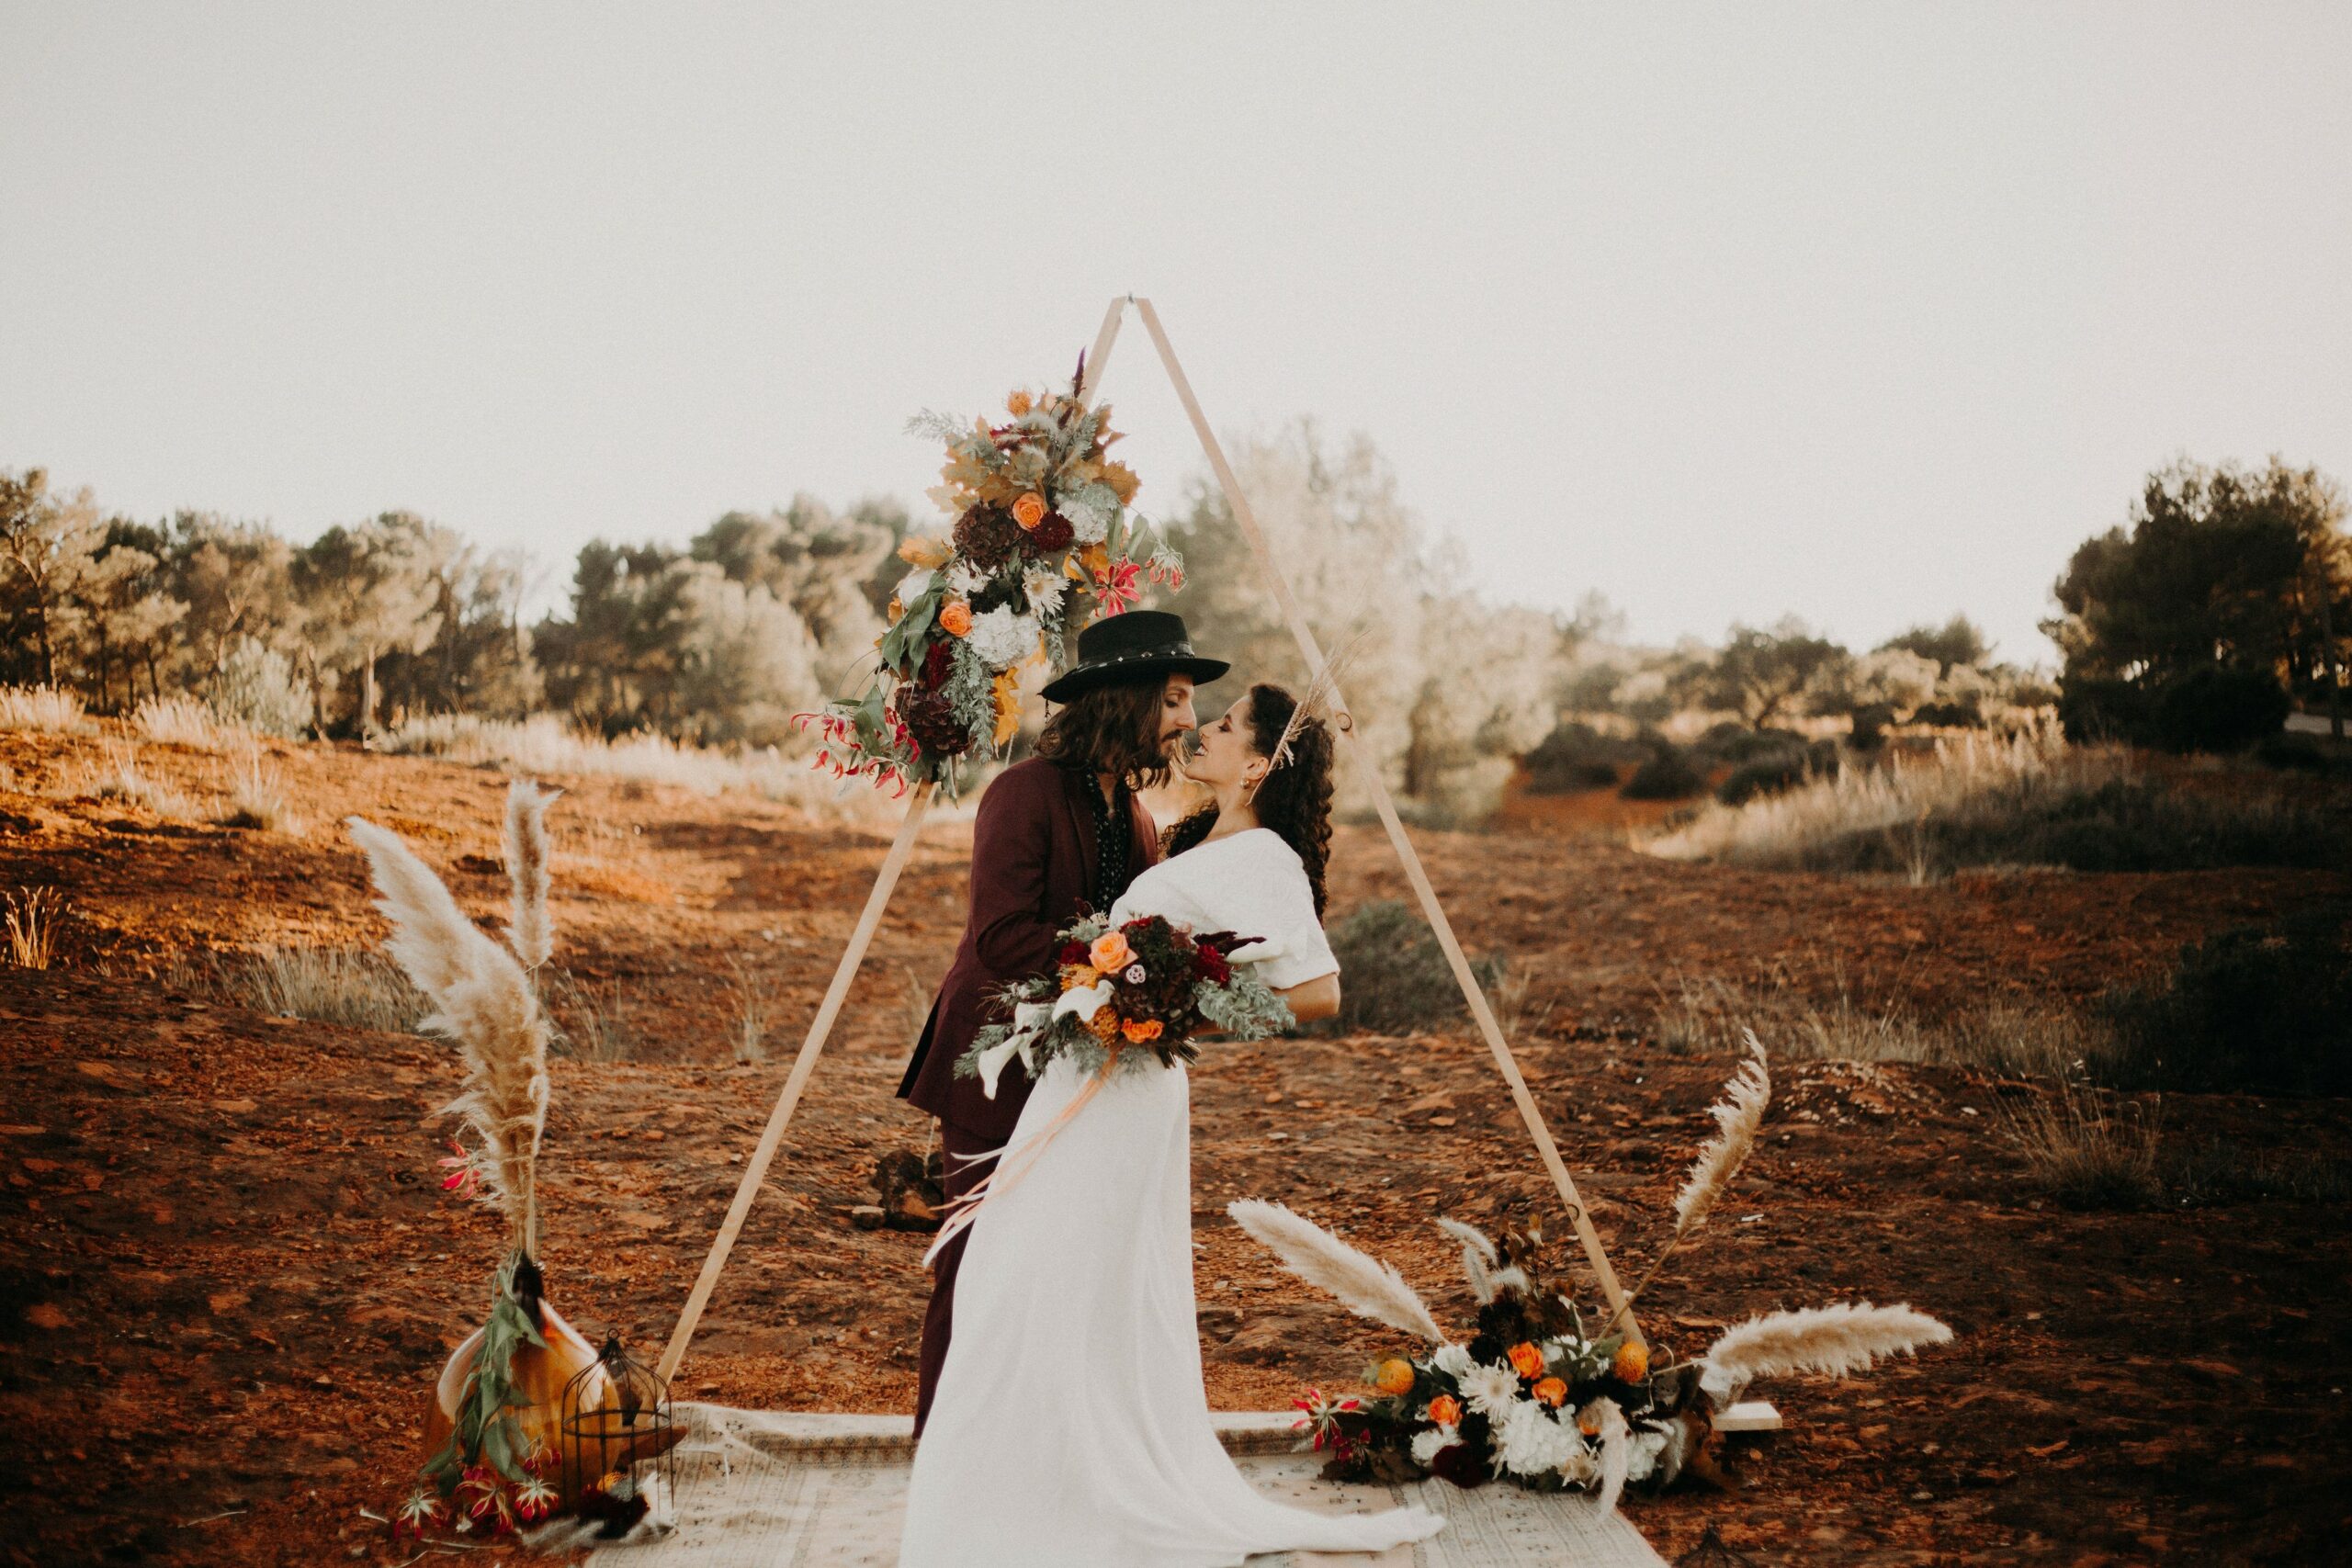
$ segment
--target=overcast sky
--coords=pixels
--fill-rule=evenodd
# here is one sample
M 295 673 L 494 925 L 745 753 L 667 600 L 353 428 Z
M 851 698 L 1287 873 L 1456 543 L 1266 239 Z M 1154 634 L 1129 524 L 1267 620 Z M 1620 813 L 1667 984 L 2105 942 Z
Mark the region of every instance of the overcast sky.
M 1153 297 L 1214 422 L 1228 434 L 1303 415 L 1374 438 L 1429 526 L 1456 536 L 1483 589 L 1563 608 L 1598 589 L 1650 640 L 1796 614 L 1855 645 L 1964 609 L 2020 661 L 2051 657 L 2035 626 L 2069 549 L 2123 517 L 2144 472 L 2176 455 L 2258 462 L 2272 450 L 2352 481 L 2352 6 L 130 6 L 0 1 L 0 467 L 36 465 L 137 516 L 189 505 L 270 520 L 297 536 L 399 506 L 539 556 L 554 594 L 589 536 L 686 538 L 724 509 L 890 491 L 920 508 L 938 456 L 900 431 L 918 408 L 979 412 L 1012 385 L 1064 376 L 1115 293 Z M 1139 330 L 1128 331 L 1107 374 L 1148 510 L 1177 502 L 1201 459 Z

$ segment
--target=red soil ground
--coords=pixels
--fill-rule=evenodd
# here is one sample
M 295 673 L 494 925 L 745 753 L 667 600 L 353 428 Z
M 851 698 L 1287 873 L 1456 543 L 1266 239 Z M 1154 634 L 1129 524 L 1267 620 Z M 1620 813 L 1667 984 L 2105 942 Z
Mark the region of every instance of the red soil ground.
M 62 790 L 96 741 L 6 734 L 0 753 L 0 887 L 55 886 L 70 904 L 58 968 L 0 971 L 0 1416 L 19 1438 L 3 1554 L 15 1562 L 401 1563 L 377 1523 L 414 1466 L 430 1378 L 479 1316 L 498 1243 L 493 1219 L 436 1190 L 455 1059 L 441 1043 L 263 1016 L 190 987 L 166 962 L 192 951 L 379 942 L 362 861 L 334 823 L 355 811 L 402 831 L 478 918 L 500 911 L 497 773 L 426 761 L 283 747 L 275 760 L 310 828 L 303 837 L 175 823 Z M 1691 1353 L 1747 1312 L 1841 1300 L 1907 1301 L 1950 1322 L 1957 1342 L 1858 1380 L 1772 1384 L 1790 1429 L 1734 1456 L 1743 1489 L 1630 1499 L 1631 1514 L 1670 1559 L 1713 1528 L 1758 1563 L 2341 1562 L 2352 1368 L 2343 1289 L 2352 1260 L 2343 1205 L 2278 1201 L 2138 1213 L 2068 1213 L 2032 1195 L 2000 1113 L 2036 1088 L 1961 1069 L 1781 1061 L 1764 1144 L 1714 1224 L 1653 1286 L 1644 1321 L 1661 1349 Z M 1667 863 L 1633 852 L 1599 810 L 1544 807 L 1495 834 L 1416 833 L 1464 941 L 1510 953 L 1527 978 L 1519 1055 L 1623 1272 L 1648 1260 L 1729 1061 L 1668 1051 L 1654 1024 L 1662 992 L 1709 976 L 1957 1012 L 1996 997 L 2066 1003 L 2163 966 L 2185 940 L 2352 893 L 2335 872 L 1973 877 L 1931 887 Z M 824 825 L 777 805 L 598 781 L 558 781 L 557 964 L 615 999 L 632 1060 L 556 1063 L 542 1200 L 550 1297 L 574 1322 L 658 1355 L 883 853 L 888 828 Z M 1282 1200 L 1400 1264 L 1444 1319 L 1467 1317 L 1467 1294 L 1429 1216 L 1560 1219 L 1486 1049 L 1460 1027 L 1407 1040 L 1354 1037 L 1214 1047 L 1194 1074 L 1199 1296 L 1213 1399 L 1223 1408 L 1282 1408 L 1302 1382 L 1348 1383 L 1391 1339 L 1283 1275 L 1221 1213 L 1235 1195 Z M 876 1154 L 926 1144 L 925 1123 L 890 1095 L 923 1004 L 960 929 L 968 829 L 952 818 L 928 829 L 681 1375 L 682 1396 L 795 1409 L 910 1410 L 924 1238 L 851 1226 Z M 2214 1136 L 2341 1159 L 2352 1146 L 2346 1104 L 2167 1096 L 2164 1137 L 2185 1147 Z M 1405 886 L 1377 829 L 1345 829 L 1336 849 L 1334 915 Z M 765 1065 L 731 1062 L 730 956 L 770 978 L 777 1020 Z M 153 769 L 200 793 L 220 786 L 221 759 L 153 746 Z

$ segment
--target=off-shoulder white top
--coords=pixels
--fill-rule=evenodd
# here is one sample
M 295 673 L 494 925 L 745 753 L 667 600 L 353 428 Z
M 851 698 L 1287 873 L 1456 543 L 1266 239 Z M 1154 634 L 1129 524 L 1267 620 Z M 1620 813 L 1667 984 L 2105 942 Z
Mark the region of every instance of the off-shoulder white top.
M 1255 963 L 1259 977 L 1272 989 L 1286 989 L 1340 970 L 1315 911 L 1311 886 L 1298 854 L 1272 829 L 1256 828 L 1213 839 L 1142 871 L 1115 903 L 1110 916 L 1114 923 L 1156 914 L 1201 932 L 1229 931 L 1264 941 L 1235 952 L 1235 959 Z

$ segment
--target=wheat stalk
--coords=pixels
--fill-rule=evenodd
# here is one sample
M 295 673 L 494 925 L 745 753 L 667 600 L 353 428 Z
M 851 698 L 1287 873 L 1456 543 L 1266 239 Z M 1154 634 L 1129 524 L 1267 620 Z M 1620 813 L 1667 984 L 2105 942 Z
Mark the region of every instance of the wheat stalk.
M 466 1067 L 465 1086 L 442 1113 L 458 1115 L 481 1141 L 487 1158 L 482 1176 L 483 1199 L 506 1217 L 514 1247 L 529 1255 L 536 1242 L 536 1163 L 549 1096 L 545 1057 L 548 1030 L 528 977 L 508 951 L 479 931 L 459 908 L 441 880 L 391 831 L 353 816 L 345 825 L 369 859 L 379 909 L 395 928 L 385 948 L 436 1010 L 419 1026 L 454 1040 Z
M 1257 1200 L 1236 1200 L 1227 1211 L 1238 1225 L 1279 1258 L 1285 1268 L 1309 1284 L 1326 1292 L 1356 1314 L 1442 1345 L 1447 1341 L 1424 1303 L 1392 1266 L 1371 1258 L 1281 1204 Z

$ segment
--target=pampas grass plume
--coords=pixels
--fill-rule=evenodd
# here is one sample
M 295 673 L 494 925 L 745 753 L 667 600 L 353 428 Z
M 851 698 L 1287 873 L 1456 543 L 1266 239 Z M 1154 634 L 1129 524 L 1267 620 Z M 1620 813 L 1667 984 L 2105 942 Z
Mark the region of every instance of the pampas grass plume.
M 537 970 L 548 962 L 552 951 L 552 930 L 548 907 L 551 878 L 545 818 L 546 809 L 562 792 L 542 792 L 532 780 L 517 777 L 510 784 L 503 841 L 503 852 L 512 886 L 512 913 L 508 934 L 509 944 L 526 969 Z
M 1752 1148 L 1770 1098 L 1770 1080 L 1764 1047 L 1751 1030 L 1742 1030 L 1748 1053 L 1726 1088 L 1726 1099 L 1710 1109 L 1718 1125 L 1718 1134 L 1702 1148 L 1675 1202 L 1678 1238 L 1697 1228 L 1726 1189 Z
M 1604 1517 L 1616 1508 L 1629 1474 L 1631 1457 L 1631 1433 L 1623 1412 L 1614 1400 L 1604 1397 L 1593 1401 L 1599 1415 L 1600 1468 L 1601 1485 L 1598 1500 L 1600 1512 Z
M 1477 1303 L 1482 1305 L 1491 1303 L 1497 1292 L 1496 1281 L 1488 1269 L 1499 1258 L 1495 1244 L 1485 1234 L 1464 1223 L 1441 1215 L 1434 1222 L 1442 1232 L 1463 1243 L 1462 1259 L 1464 1276 Z
M 482 1197 L 507 1218 L 514 1245 L 528 1252 L 536 1240 L 535 1167 L 549 1094 L 544 1056 L 548 1030 L 527 976 L 511 953 L 472 925 L 437 876 L 394 833 L 355 816 L 345 820 L 353 838 L 368 855 L 380 910 L 395 928 L 386 949 L 435 1008 L 422 1025 L 456 1042 L 466 1068 L 465 1086 L 443 1112 L 460 1116 L 480 1140 L 485 1154 Z
M 1257 1200 L 1238 1200 L 1227 1205 L 1227 1213 L 1251 1236 L 1277 1255 L 1285 1268 L 1308 1283 L 1326 1292 L 1356 1314 L 1442 1345 L 1447 1341 L 1424 1303 L 1392 1266 L 1371 1258 L 1281 1204 Z
M 1754 1379 L 1810 1371 L 1838 1378 L 1868 1369 L 1879 1359 L 1951 1340 L 1953 1333 L 1946 1325 L 1905 1304 L 1877 1308 L 1866 1303 L 1845 1303 L 1765 1314 L 1727 1329 L 1705 1353 L 1702 1386 L 1721 1404 L 1727 1404 Z

